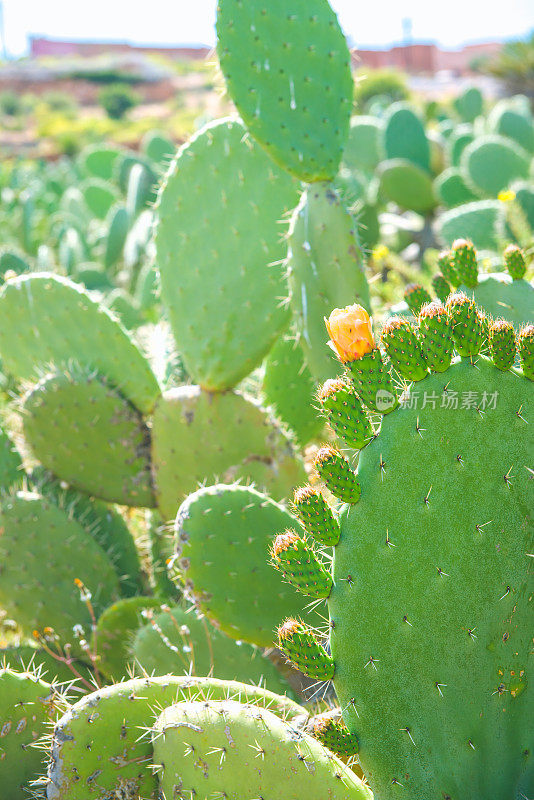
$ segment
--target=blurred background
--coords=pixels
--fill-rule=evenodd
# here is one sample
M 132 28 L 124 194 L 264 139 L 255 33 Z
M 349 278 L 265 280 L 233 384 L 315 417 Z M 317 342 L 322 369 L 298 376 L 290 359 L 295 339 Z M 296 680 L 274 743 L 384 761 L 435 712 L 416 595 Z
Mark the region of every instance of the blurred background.
M 129 8 L 117 0 L 93 0 L 89 5 L 58 0 L 4 0 L 0 4 L 0 150 L 3 156 L 22 155 L 52 159 L 64 154 L 72 156 L 87 144 L 105 140 L 136 148 L 147 132 L 157 127 L 178 144 L 208 120 L 225 114 L 229 109 L 214 63 L 216 0 L 177 1 L 155 0 Z M 511 94 L 534 95 L 534 45 L 532 4 L 526 0 L 515 0 L 503 6 L 453 0 L 440 6 L 417 0 L 358 5 L 350 0 L 334 0 L 333 4 L 353 50 L 353 65 L 357 80 L 355 113 L 367 113 L 374 98 L 409 99 L 425 111 L 429 104 L 447 104 L 468 86 L 477 85 L 489 101 Z

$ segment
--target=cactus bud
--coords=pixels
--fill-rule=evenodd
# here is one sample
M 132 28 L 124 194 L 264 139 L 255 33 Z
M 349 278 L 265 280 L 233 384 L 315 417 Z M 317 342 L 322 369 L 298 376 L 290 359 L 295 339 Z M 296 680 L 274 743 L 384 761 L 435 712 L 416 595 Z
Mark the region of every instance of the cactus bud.
M 526 263 L 523 251 L 515 244 L 508 245 L 503 254 L 504 261 L 507 271 L 514 280 L 518 280 L 524 277 L 526 270 Z
M 520 361 L 523 373 L 529 380 L 534 380 L 534 325 L 528 325 L 523 328 L 519 334 L 518 341 Z
M 453 286 L 459 286 L 460 281 L 454 267 L 453 256 L 450 250 L 445 250 L 439 254 L 437 263 L 442 274 L 446 281 Z
M 414 328 L 407 320 L 401 317 L 396 317 L 386 321 L 382 332 L 381 341 L 394 368 L 408 381 L 418 381 L 423 379 L 428 373 L 427 367 L 424 361 Z
M 476 307 L 474 301 L 462 293 L 456 293 L 448 298 L 446 308 L 453 326 L 453 336 L 457 353 L 463 357 L 469 357 L 477 354 L 480 350 L 484 337 L 483 318 Z
M 404 298 L 409 308 L 415 316 L 417 315 L 424 304 L 431 302 L 431 297 L 427 290 L 418 283 L 412 283 L 407 285 L 404 291 Z
M 320 680 L 330 680 L 334 673 L 334 663 L 332 658 L 318 641 L 312 629 L 301 621 L 289 617 L 278 630 L 278 645 L 280 649 L 293 664 L 298 669 L 306 676 Z
M 310 486 L 306 486 L 295 490 L 293 504 L 295 511 L 307 533 L 317 541 L 327 546 L 334 546 L 338 543 L 340 534 L 339 525 L 332 511 L 321 494 Z
M 478 268 L 476 251 L 471 241 L 463 239 L 458 239 L 453 242 L 452 249 L 452 253 L 454 269 L 461 283 L 470 288 L 475 288 L 478 283 Z
M 341 713 L 338 708 L 315 716 L 310 719 L 308 725 L 308 732 L 324 745 L 332 752 L 345 761 L 358 753 L 359 749 L 358 741 L 356 736 L 350 733 L 342 718 Z
M 489 344 L 491 356 L 495 365 L 498 369 L 507 370 L 513 365 L 515 359 L 516 347 L 514 326 L 502 318 L 494 321 L 489 330 Z
M 435 293 L 441 302 L 445 302 L 447 298 L 451 292 L 451 286 L 442 273 L 438 272 L 433 276 L 432 281 L 432 285 Z
M 433 302 L 424 306 L 421 311 L 418 318 L 422 352 L 430 369 L 435 372 L 443 372 L 450 366 L 454 345 L 451 321 L 444 306 L 437 302 Z
M 333 431 L 345 441 L 348 446 L 357 449 L 362 449 L 371 441 L 374 435 L 369 418 L 352 386 L 347 384 L 346 380 L 339 379 L 329 380 L 319 390 L 318 399 Z
M 331 493 L 341 501 L 354 504 L 359 500 L 361 492 L 361 488 L 356 479 L 356 476 L 348 461 L 340 452 L 329 446 L 323 446 L 318 452 L 314 462 L 314 466 L 319 476 L 324 482 Z
M 317 598 L 325 598 L 330 595 L 333 583 L 331 576 L 306 541 L 301 538 L 294 530 L 288 530 L 277 536 L 271 550 L 272 565 L 283 574 L 287 581 L 302 593 Z

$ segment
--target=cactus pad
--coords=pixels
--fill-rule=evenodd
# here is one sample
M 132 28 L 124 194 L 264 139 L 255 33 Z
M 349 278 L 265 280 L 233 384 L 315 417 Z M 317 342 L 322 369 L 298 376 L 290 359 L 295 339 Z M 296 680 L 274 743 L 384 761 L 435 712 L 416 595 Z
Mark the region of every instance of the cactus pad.
M 223 120 L 206 126 L 180 150 L 167 175 L 159 196 L 159 220 L 156 233 L 157 261 L 161 275 L 162 296 L 177 345 L 188 371 L 196 382 L 210 390 L 223 390 L 231 387 L 258 365 L 288 321 L 288 309 L 279 303 L 287 292 L 281 262 L 286 254 L 280 221 L 297 202 L 297 184 L 270 161 L 267 155 L 246 134 L 245 128 L 237 120 Z
M 218 480 L 229 482 L 239 479 L 251 479 L 260 487 L 267 487 L 276 498 L 283 498 L 303 473 L 303 467 L 295 456 L 291 445 L 262 408 L 244 396 L 232 392 L 212 394 L 205 392 L 196 386 L 185 386 L 167 392 L 156 407 L 152 431 L 152 457 L 158 506 L 165 519 L 173 519 L 182 500 L 202 482 Z
M 348 133 L 352 101 L 353 85 L 348 47 L 336 17 L 327 0 L 273 0 L 266 5 L 258 0 L 219 0 L 217 23 L 219 61 L 229 92 L 250 132 L 278 164 L 305 182 L 333 179 L 337 172 Z
M 392 105 L 389 110 L 385 121 L 384 146 L 387 159 L 402 159 L 412 163 L 428 173 L 430 166 L 430 147 L 422 122 L 414 111 L 407 104 L 399 102 Z
M 530 157 L 520 146 L 504 137 L 495 135 L 490 135 L 479 137 L 466 147 L 461 158 L 461 167 L 469 182 L 477 192 L 490 197 L 495 197 L 501 191 L 506 189 L 514 180 L 527 177 L 529 172 Z
M 431 178 L 425 170 L 417 164 L 412 163 L 406 159 L 396 158 L 382 162 L 379 168 L 380 184 L 380 189 L 386 198 L 403 208 L 412 210 L 422 214 L 426 213 L 432 210 L 436 204 Z
M 217 485 L 198 490 L 181 505 L 176 521 L 176 540 L 177 558 L 175 565 L 186 591 L 210 620 L 230 637 L 266 647 L 273 645 L 275 627 L 282 618 L 289 614 L 305 614 L 306 601 L 286 583 L 267 561 L 273 536 L 281 530 L 295 525 L 296 519 L 281 506 L 253 489 L 242 486 Z
M 269 711 L 233 701 L 223 702 L 211 701 L 206 703 L 196 702 L 180 703 L 164 710 L 153 729 L 154 760 L 159 766 L 161 791 L 164 797 L 216 797 L 239 800 L 264 797 L 270 800 L 300 800 L 305 797 L 333 800 L 371 800 L 372 794 L 350 769 L 308 734 L 299 731 Z
M 126 505 L 151 506 L 154 502 L 151 481 L 149 454 L 149 433 L 138 411 L 117 391 L 96 374 L 85 370 L 67 369 L 61 372 L 49 373 L 27 393 L 23 400 L 24 420 L 24 434 L 35 455 L 47 469 L 70 484 L 97 497 Z M 69 435 L 65 437 L 65 426 L 68 426 Z
M 62 277 L 42 273 L 14 278 L 6 282 L 0 291 L 0 314 L 4 322 L 0 330 L 0 353 L 5 369 L 19 379 L 35 379 L 36 366 L 52 363 L 58 368 L 65 367 L 72 359 L 84 366 L 97 370 L 144 414 L 150 412 L 159 393 L 158 385 L 146 361 L 125 331 L 104 308 L 95 303 L 81 287 Z M 20 325 L 20 320 L 27 320 L 26 325 Z

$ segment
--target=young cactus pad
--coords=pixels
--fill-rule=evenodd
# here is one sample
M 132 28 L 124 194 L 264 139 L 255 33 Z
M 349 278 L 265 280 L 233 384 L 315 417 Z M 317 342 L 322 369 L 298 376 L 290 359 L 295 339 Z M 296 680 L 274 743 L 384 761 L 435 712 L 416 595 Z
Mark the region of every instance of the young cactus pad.
M 285 693 L 290 691 L 289 686 L 272 662 L 256 648 L 244 642 L 238 643 L 213 627 L 205 618 L 196 615 L 194 608 L 185 609 L 183 605 L 163 609 L 158 613 L 146 614 L 141 626 L 136 632 L 131 644 L 131 657 L 145 674 L 190 674 L 200 676 L 214 675 L 223 680 L 238 680 L 248 684 L 261 685 L 273 691 Z
M 157 261 L 161 275 L 162 296 L 177 345 L 190 375 L 206 389 L 213 391 L 231 388 L 260 363 L 288 321 L 289 310 L 279 302 L 287 292 L 281 262 L 285 256 L 284 229 L 280 222 L 297 203 L 297 183 L 274 164 L 256 143 L 246 135 L 246 130 L 238 120 L 224 119 L 206 126 L 180 150 L 165 179 L 158 200 L 159 218 L 156 235 Z
M 246 703 L 254 703 L 288 720 L 307 715 L 303 708 L 287 698 L 257 687 L 209 678 L 176 677 L 167 675 L 163 677 L 133 679 L 104 688 L 82 698 L 59 720 L 55 727 L 47 793 L 48 800 L 133 800 L 157 797 L 158 780 L 149 766 L 155 762 L 149 732 L 161 709 L 181 701 L 194 701 L 234 699 Z
M 71 485 L 88 493 L 109 501 L 131 506 L 154 506 L 154 500 L 150 467 L 150 442 L 149 431 L 137 409 L 102 378 L 93 372 L 72 369 L 49 373 L 23 397 L 23 413 L 24 435 L 34 454 L 46 468 Z
M 362 492 L 358 502 L 341 510 L 341 538 L 334 549 L 333 588 L 328 601 L 335 686 L 349 731 L 358 738 L 361 767 L 379 800 L 396 800 L 400 797 L 464 800 L 510 800 L 520 783 L 528 797 L 534 788 L 530 729 L 534 712 L 533 695 L 528 686 L 527 658 L 531 644 L 533 529 L 528 517 L 534 503 L 534 487 L 529 469 L 534 445 L 532 422 L 533 384 L 517 371 L 497 369 L 487 358 L 475 355 L 454 361 L 444 372 L 430 374 L 407 389 L 398 408 L 383 418 L 379 435 L 360 453 L 357 476 Z M 472 316 L 466 325 L 477 325 Z
M 260 406 L 242 395 L 232 392 L 210 394 L 197 386 L 186 386 L 168 391 L 157 404 L 153 420 L 152 437 L 152 457 L 156 494 L 159 510 L 165 519 L 173 519 L 182 500 L 202 482 L 219 480 L 229 482 L 239 479 L 252 480 L 260 487 L 265 487 L 277 498 L 285 497 L 304 473 L 302 464 L 295 454 L 289 441 Z
M 20 276 L 9 280 L 0 289 L 0 314 L 3 320 L 0 330 L 0 353 L 5 371 L 17 378 L 34 380 L 36 376 L 36 365 L 54 364 L 58 368 L 65 366 L 74 360 L 80 365 L 98 370 L 114 386 L 142 413 L 150 412 L 159 393 L 159 388 L 147 362 L 122 327 L 80 287 L 63 277 L 40 273 Z M 20 325 L 21 320 L 26 320 L 28 324 Z
M 221 701 L 179 703 L 164 710 L 153 728 L 154 761 L 158 765 L 161 790 L 164 797 L 217 797 L 239 800 L 264 797 L 270 800 L 301 800 L 305 797 L 315 800 L 372 800 L 371 792 L 348 767 L 316 740 L 267 710 L 233 701 Z M 200 758 L 202 769 L 198 768 Z
M 176 521 L 177 568 L 181 571 L 179 578 L 188 592 L 208 618 L 230 637 L 267 647 L 272 646 L 278 621 L 288 615 L 307 615 L 306 608 L 309 601 L 295 591 L 267 561 L 273 537 L 278 531 L 298 525 L 297 520 L 282 507 L 252 488 L 236 485 L 231 486 L 218 485 L 197 490 L 180 507 Z
M 332 374 L 333 356 L 325 337 L 324 319 L 334 307 L 343 305 L 347 296 L 370 311 L 369 287 L 364 273 L 363 256 L 355 231 L 354 221 L 331 184 L 319 183 L 310 186 L 305 190 L 293 215 L 290 228 L 287 262 L 291 304 L 294 312 L 297 331 L 310 370 L 316 379 L 324 380 Z
M 272 0 L 267 4 L 260 0 L 219 0 L 217 22 L 219 61 L 229 92 L 250 132 L 275 160 L 296 177 L 306 182 L 333 179 L 337 172 L 348 133 L 352 103 L 353 85 L 348 47 L 336 17 L 327 0 Z

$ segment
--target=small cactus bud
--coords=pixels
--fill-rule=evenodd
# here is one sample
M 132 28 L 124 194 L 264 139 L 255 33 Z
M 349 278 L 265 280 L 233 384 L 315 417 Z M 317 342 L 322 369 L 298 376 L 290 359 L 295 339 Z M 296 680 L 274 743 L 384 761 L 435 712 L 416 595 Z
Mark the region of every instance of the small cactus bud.
M 431 302 L 431 297 L 427 290 L 418 283 L 412 283 L 407 285 L 404 291 L 404 298 L 409 308 L 415 316 L 417 315 L 424 304 Z
M 336 308 L 331 312 L 328 321 L 325 317 L 325 323 L 330 339 L 330 345 L 342 363 L 347 363 L 359 359 L 375 347 L 372 331 L 372 326 L 370 318 L 367 312 L 362 306 L 356 304 L 340 309 Z
M 345 761 L 358 753 L 359 749 L 358 740 L 356 736 L 350 733 L 342 718 L 341 713 L 338 708 L 315 716 L 310 719 L 307 727 L 310 734 L 324 745 L 332 752 Z
M 407 320 L 401 317 L 397 317 L 386 320 L 381 337 L 381 341 L 393 366 L 400 374 L 404 378 L 409 381 L 420 381 L 429 373 L 423 358 L 414 328 Z
M 334 663 L 332 658 L 318 641 L 312 629 L 301 621 L 289 617 L 278 630 L 278 645 L 280 649 L 293 664 L 296 668 L 309 677 L 324 681 L 332 679 L 334 672 Z
M 343 379 L 328 380 L 320 389 L 318 395 L 319 402 L 334 432 L 345 441 L 348 446 L 357 449 L 362 449 L 371 441 L 374 435 L 369 418 L 352 386 Z
M 364 405 L 371 410 L 383 414 L 389 413 L 397 407 L 398 403 L 390 372 L 383 362 L 380 350 L 376 348 L 358 360 L 347 364 L 355 389 Z
M 534 380 L 534 325 L 528 325 L 523 328 L 520 333 L 518 339 L 518 346 L 520 358 L 520 361 L 523 373 L 529 380 Z
M 271 550 L 272 563 L 284 576 L 287 581 L 302 593 L 317 598 L 326 598 L 330 595 L 333 583 L 331 576 L 306 541 L 301 538 L 294 530 L 288 530 L 277 536 Z
M 503 320 L 497 320 L 489 327 L 489 344 L 491 357 L 495 366 L 504 371 L 509 370 L 514 363 L 516 352 L 516 343 L 515 332 L 513 326 L 510 322 Z
M 295 511 L 307 533 L 317 541 L 327 546 L 334 546 L 338 543 L 340 534 L 339 525 L 332 511 L 321 494 L 310 486 L 306 486 L 295 490 L 293 504 Z
M 463 239 L 458 239 L 453 242 L 452 249 L 452 253 L 454 268 L 460 282 L 469 288 L 475 288 L 478 283 L 478 268 L 476 251 L 471 241 Z
M 432 285 L 435 293 L 439 300 L 444 303 L 451 292 L 451 286 L 442 273 L 438 272 L 433 276 L 432 281 Z
M 323 446 L 318 452 L 314 462 L 314 466 L 319 476 L 324 482 L 331 493 L 341 501 L 354 504 L 359 500 L 361 492 L 361 487 L 357 481 L 356 476 L 348 461 L 340 452 L 329 446 Z
M 448 298 L 446 308 L 453 324 L 453 336 L 457 353 L 463 357 L 469 357 L 477 354 L 480 350 L 484 337 L 483 317 L 478 310 L 474 302 L 463 293 L 456 293 Z
M 453 286 L 459 286 L 460 281 L 454 267 L 453 256 L 450 250 L 446 250 L 439 253 L 437 264 L 443 276 L 447 282 Z
M 441 303 L 434 302 L 423 306 L 418 318 L 422 352 L 429 367 L 433 371 L 438 373 L 443 372 L 450 366 L 454 344 L 452 332 L 452 324 L 445 308 Z
M 526 270 L 526 263 L 523 251 L 516 245 L 511 244 L 508 245 L 503 254 L 504 261 L 507 271 L 514 280 L 518 280 L 524 277 Z

